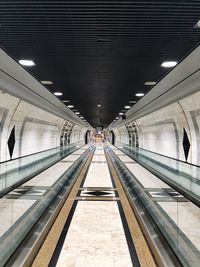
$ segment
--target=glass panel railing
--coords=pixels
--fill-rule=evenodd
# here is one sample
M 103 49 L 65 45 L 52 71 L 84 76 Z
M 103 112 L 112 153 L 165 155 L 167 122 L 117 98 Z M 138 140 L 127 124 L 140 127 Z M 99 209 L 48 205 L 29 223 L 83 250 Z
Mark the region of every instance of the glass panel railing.
M 196 204 L 200 205 L 200 167 L 162 155 L 140 148 L 135 147 L 124 144 L 118 142 L 115 145 L 128 155 L 137 161 L 142 165 L 157 175 L 164 181 L 173 186 L 191 200 L 195 202 Z
M 137 176 L 131 171 L 128 168 L 110 148 L 108 152 L 111 156 L 114 165 L 124 186 L 127 190 L 131 200 L 136 206 L 138 202 L 142 210 L 140 210 L 140 215 L 147 214 L 149 215 L 158 229 L 177 258 L 181 266 L 188 267 L 200 267 L 200 253 L 199 232 L 200 214 L 199 209 L 197 206 L 183 198 L 180 194 L 171 195 L 167 193 L 169 192 L 177 193 L 168 187 L 163 185 L 163 188 L 159 188 L 159 178 L 154 178 L 158 180 L 158 186 L 156 189 L 156 183 L 154 180 L 154 187 L 150 188 L 148 182 L 146 188 L 139 178 L 143 177 L 145 172 L 141 171 L 141 174 L 137 174 Z M 150 175 L 148 179 L 152 179 Z
M 1 196 L 6 193 L 14 187 L 28 179 L 36 175 L 43 170 L 60 160 L 64 157 L 68 155 L 83 145 L 83 141 L 75 143 L 63 147 L 59 147 L 41 152 L 8 161 L 0 163 L 0 194 Z
M 6 263 L 36 223 L 44 213 L 47 213 L 49 205 L 57 198 L 63 199 L 63 195 L 69 193 L 71 186 L 75 181 L 78 174 L 88 158 L 93 148 L 91 145 L 83 148 L 83 154 L 79 155 L 77 159 L 73 163 L 67 161 L 67 159 L 60 162 L 47 169 L 42 173 L 31 179 L 27 182 L 9 193 L 0 199 L 0 215 L 2 219 L 0 222 L 0 267 L 5 266 Z M 61 149 L 55 149 L 56 153 L 44 152 L 45 156 L 54 155 L 53 157 L 48 159 L 52 162 L 52 159 L 60 159 L 69 154 L 69 151 L 81 146 L 81 142 Z M 40 156 L 33 155 L 36 161 L 39 159 L 46 164 L 49 161 L 44 161 Z M 26 164 L 31 163 L 33 168 L 35 168 L 30 160 L 26 159 Z M 20 266 L 14 264 L 11 266 Z M 16 169 L 16 165 L 14 165 Z

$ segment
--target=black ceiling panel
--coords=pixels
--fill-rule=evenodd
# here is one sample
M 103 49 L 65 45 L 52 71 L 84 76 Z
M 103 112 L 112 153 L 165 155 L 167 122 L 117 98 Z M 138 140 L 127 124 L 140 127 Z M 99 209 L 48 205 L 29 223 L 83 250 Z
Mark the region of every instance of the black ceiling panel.
M 193 27 L 200 18 L 200 0 L 160 1 L 140 0 L 136 1 L 112 0 L 97 1 L 91 0 L 75 0 L 71 1 L 53 0 L 49 1 L 31 0 L 0 1 L 0 45 L 17 59 L 26 58 L 33 59 L 37 66 L 28 69 L 40 80 L 51 80 L 54 84 L 47 88 L 53 92 L 60 90 L 64 93 L 60 100 L 68 99 L 93 126 L 108 125 L 130 100 L 139 100 L 134 94 L 139 91 L 147 92 L 152 88 L 143 84 L 147 81 L 157 81 L 170 70 L 159 67 L 164 60 L 181 60 L 200 40 L 200 28 Z M 98 103 L 102 105 L 101 109 L 96 107 Z

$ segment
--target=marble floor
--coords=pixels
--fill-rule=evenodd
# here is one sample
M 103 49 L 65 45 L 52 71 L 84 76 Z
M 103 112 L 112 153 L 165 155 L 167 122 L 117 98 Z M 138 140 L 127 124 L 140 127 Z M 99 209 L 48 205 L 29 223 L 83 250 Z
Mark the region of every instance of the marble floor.
M 86 178 L 84 183 L 84 187 L 112 187 L 112 181 L 111 181 L 109 172 L 108 168 L 107 163 L 97 162 L 94 163 L 92 162 L 89 168 L 89 170 Z
M 77 267 L 85 266 L 92 267 L 110 267 L 114 266 L 127 267 L 132 266 L 131 260 L 120 216 L 117 203 L 114 201 L 79 201 L 76 208 L 70 227 L 59 258 L 56 267 L 72 266 Z
M 127 241 L 127 234 L 125 234 L 123 223 L 124 217 L 121 212 L 119 206 L 116 189 L 112 182 L 102 144 L 98 143 L 94 154 L 87 174 L 79 192 L 76 202 L 76 206 L 71 219 L 65 238 L 61 235 L 63 242 L 59 241 L 53 257 L 54 264 L 48 266 L 67 267 L 133 267 L 132 260 L 130 253 L 130 246 Z M 62 248 L 60 252 L 56 252 L 61 246 Z M 56 261 L 54 257 L 57 257 Z
M 177 235 L 174 237 L 177 241 L 177 245 L 180 240 L 180 235 L 184 238 L 185 242 L 192 248 L 190 250 L 197 251 L 200 256 L 200 209 L 196 205 L 184 198 L 181 194 L 170 187 L 170 186 L 163 182 L 157 177 L 136 162 L 131 162 L 132 159 L 120 150 L 115 147 L 114 152 L 120 159 L 134 176 L 140 184 L 151 201 L 154 201 L 156 206 L 167 219 L 173 224 L 179 229 Z M 109 146 L 112 148 L 114 146 Z M 130 160 L 127 159 L 130 158 Z
M 100 154 L 95 154 L 93 157 L 92 162 L 97 162 L 106 163 L 106 159 L 104 155 Z

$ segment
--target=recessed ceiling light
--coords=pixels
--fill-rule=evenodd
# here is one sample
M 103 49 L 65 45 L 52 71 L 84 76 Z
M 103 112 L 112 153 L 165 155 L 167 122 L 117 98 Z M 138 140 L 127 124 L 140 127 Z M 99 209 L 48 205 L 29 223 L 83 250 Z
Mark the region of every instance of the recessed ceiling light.
M 22 59 L 23 60 L 19 60 L 19 62 L 21 65 L 28 66 L 33 66 L 36 64 L 32 61 L 34 60 L 30 60 Z
M 80 116 L 81 119 L 84 119 L 82 118 L 84 117 Z
M 64 94 L 60 92 L 54 92 L 54 95 L 58 96 L 62 96 Z
M 200 28 L 200 20 L 198 20 L 196 24 L 195 23 L 194 28 Z
M 79 112 L 75 112 L 75 114 L 79 115 L 81 113 Z
M 75 106 L 72 105 L 68 105 L 68 108 L 73 108 Z
M 128 105 L 127 105 L 123 108 L 128 109 L 132 107 Z
M 129 103 L 134 104 L 138 101 L 133 100 L 131 101 L 129 101 Z
M 149 81 L 145 82 L 145 85 L 150 86 L 152 86 L 156 84 L 156 82 L 152 81 Z
M 54 83 L 51 81 L 45 80 L 40 82 L 43 84 L 48 85 L 50 85 Z
M 64 100 L 61 102 L 65 103 L 69 103 L 71 101 L 67 100 Z
M 119 117 L 116 117 L 116 119 L 119 119 Z
M 120 112 L 119 115 L 123 115 L 125 113 Z
M 177 65 L 177 62 L 175 61 L 165 61 L 160 65 L 163 67 L 168 68 L 173 67 Z
M 102 104 L 97 104 L 97 108 L 98 106 L 100 109 L 101 105 Z
M 140 97 L 144 96 L 144 93 L 136 93 L 135 95 L 138 97 Z

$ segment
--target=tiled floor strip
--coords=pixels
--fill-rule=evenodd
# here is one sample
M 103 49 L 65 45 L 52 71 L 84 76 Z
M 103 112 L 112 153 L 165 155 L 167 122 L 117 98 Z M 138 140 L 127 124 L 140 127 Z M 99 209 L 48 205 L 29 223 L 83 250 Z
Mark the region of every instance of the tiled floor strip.
M 95 267 L 129 267 L 150 266 L 143 264 L 141 265 L 135 248 L 124 211 L 124 208 L 119 197 L 118 190 L 108 168 L 107 160 L 104 154 L 103 144 L 99 143 L 97 146 L 87 174 L 85 178 L 82 182 L 79 189 L 69 216 L 66 221 L 64 229 L 60 237 L 49 266 L 64 267 Z M 155 266 L 152 259 L 151 267 Z
M 126 198 L 122 193 L 122 187 L 120 187 L 119 181 L 113 174 L 108 165 L 104 150 L 103 144 L 98 143 L 86 176 L 78 179 L 78 182 L 73 189 L 73 195 L 70 195 L 66 202 L 71 201 L 66 212 L 66 220 L 49 265 L 49 267 L 113 267 L 154 267 L 155 263 L 137 223 Z M 32 266 L 39 267 L 47 266 L 39 257 Z M 131 224 L 129 219 L 127 222 L 127 213 L 132 220 Z M 147 258 L 145 259 L 138 259 L 138 255 Z M 137 235 L 134 241 L 133 234 Z M 45 253 L 45 249 L 43 249 L 43 254 Z

